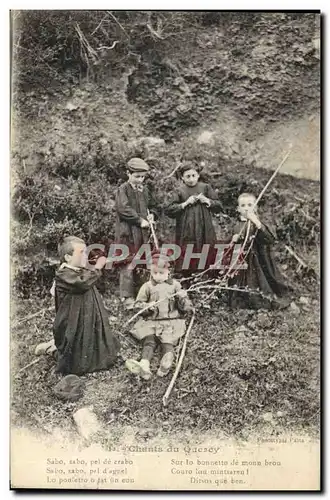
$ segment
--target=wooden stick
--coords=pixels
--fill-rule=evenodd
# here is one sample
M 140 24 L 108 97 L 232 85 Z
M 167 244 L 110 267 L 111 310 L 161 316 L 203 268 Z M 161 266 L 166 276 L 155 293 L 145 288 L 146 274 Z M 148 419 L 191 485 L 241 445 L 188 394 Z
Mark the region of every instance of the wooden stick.
M 167 179 L 173 176 L 181 166 L 181 163 L 179 163 L 170 174 L 165 177 L 164 179 Z
M 141 315 L 142 313 L 164 301 L 174 297 L 180 292 L 175 292 L 175 293 L 169 296 L 152 303 L 147 303 L 145 307 L 142 309 L 141 309 L 130 318 L 123 326 L 123 328 L 125 328 Z
M 14 325 L 16 325 L 34 318 L 35 317 L 36 317 L 40 314 L 54 309 L 54 306 L 50 306 L 50 307 L 46 309 L 42 309 L 35 313 L 21 319 L 16 322 L 16 324 L 14 321 Z
M 31 366 L 38 363 L 41 359 L 45 359 L 42 357 L 38 357 L 38 358 L 21 368 L 16 374 L 16 376 L 23 371 L 24 371 Z
M 150 221 L 149 220 L 149 224 L 150 226 L 151 232 L 154 242 L 156 249 L 159 250 L 159 244 L 158 239 L 156 235 L 153 223 Z M 149 209 L 147 212 L 149 217 L 150 214 Z
M 198 291 L 206 289 L 218 291 L 216 290 L 227 290 L 234 291 L 242 293 L 246 293 L 260 295 L 264 295 L 261 291 L 236 287 L 225 286 L 209 285 L 204 285 L 206 286 L 201 285 L 201 286 L 193 290 L 198 292 Z
M 129 37 L 129 36 L 122 24 L 120 23 L 111 11 L 107 11 L 107 12 L 114 20 L 122 30 L 125 34 L 127 37 L 128 39 Z
M 91 36 L 93 36 L 99 28 L 105 19 L 106 19 L 107 15 L 107 13 L 102 19 L 98 25 L 90 35 Z
M 192 328 L 195 318 L 195 310 L 194 310 L 188 327 L 186 333 L 182 348 L 180 355 L 180 357 L 173 375 L 169 385 L 163 397 L 163 406 L 166 407 L 172 390 L 178 375 L 182 364 L 186 349 L 188 337 Z
M 270 178 L 262 190 L 257 199 L 255 203 L 255 207 L 257 205 L 264 194 L 268 187 L 271 183 L 277 174 L 280 169 L 288 158 L 291 153 L 292 149 L 292 144 L 290 144 L 290 147 L 288 152 L 283 159 Z
M 136 312 L 123 326 L 123 328 L 125 328 L 141 315 L 144 312 L 153 307 L 166 300 L 168 300 L 176 296 L 180 293 L 181 290 L 178 290 L 178 291 L 174 293 L 167 297 L 165 297 L 155 302 L 149 303 L 147 303 L 145 307 Z M 195 290 L 195 289 L 198 285 L 198 283 L 193 283 L 186 291 L 187 293 Z M 207 283 L 214 280 L 208 280 L 203 283 Z
M 299 264 L 305 268 L 309 267 L 308 266 L 289 246 L 285 245 L 285 249 L 299 262 Z
M 136 347 L 136 345 L 131 339 L 126 336 L 121 332 L 116 332 L 119 333 L 120 336 L 123 337 L 123 338 L 126 342 L 134 347 Z

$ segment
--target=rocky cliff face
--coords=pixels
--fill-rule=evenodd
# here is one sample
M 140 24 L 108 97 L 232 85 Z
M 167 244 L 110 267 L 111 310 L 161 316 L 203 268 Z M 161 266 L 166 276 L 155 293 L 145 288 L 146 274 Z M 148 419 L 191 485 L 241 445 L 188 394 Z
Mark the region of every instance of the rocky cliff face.
M 183 13 L 155 13 L 145 21 L 148 35 L 135 34 L 143 23 L 142 12 L 131 18 L 120 18 L 123 29 L 132 33 L 130 41 L 119 41 L 104 59 L 99 60 L 97 77 L 91 79 L 89 71 L 79 83 L 73 76 L 76 65 L 58 68 L 59 60 L 50 60 L 58 78 L 41 87 L 38 78 L 45 69 L 44 61 L 35 67 L 35 79 L 31 67 L 28 89 L 14 91 L 15 128 L 20 150 L 35 155 L 26 162 L 36 163 L 38 154 L 42 161 L 43 150 L 53 143 L 61 155 L 74 149 L 83 152 L 86 138 L 96 140 L 103 136 L 110 141 L 126 141 L 147 135 L 155 135 L 168 142 L 177 142 L 179 149 L 181 140 L 205 133 L 200 140 L 212 148 L 220 140 L 228 156 L 241 151 L 244 159 L 249 155 L 262 167 L 277 161 L 287 143 L 292 142 L 295 150 L 287 166 L 287 172 L 318 179 L 319 161 L 319 39 L 319 15 L 311 13 L 220 13 L 214 12 L 182 17 Z M 37 42 L 50 45 L 55 42 L 46 38 L 47 29 L 52 33 L 54 19 L 43 19 Z M 130 47 L 129 57 L 125 57 L 110 71 L 111 62 L 120 56 L 120 46 Z M 88 40 L 96 55 L 103 38 Z M 68 20 L 67 16 L 61 20 L 68 31 L 75 20 Z M 26 39 L 26 21 L 17 27 L 17 37 L 21 30 Z M 23 70 L 24 60 L 19 54 L 15 65 Z M 76 32 L 71 41 L 78 44 L 79 39 Z M 90 24 L 97 12 L 86 19 Z

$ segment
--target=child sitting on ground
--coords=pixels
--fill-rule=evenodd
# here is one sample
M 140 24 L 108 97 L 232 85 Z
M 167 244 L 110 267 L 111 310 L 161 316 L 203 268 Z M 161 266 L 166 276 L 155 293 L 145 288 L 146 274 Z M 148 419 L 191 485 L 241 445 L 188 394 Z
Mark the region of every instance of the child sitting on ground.
M 141 287 L 136 299 L 136 307 L 142 309 L 147 306 L 152 306 L 143 313 L 144 318 L 138 320 L 131 332 L 134 337 L 143 341 L 141 360 L 127 359 L 126 366 L 129 371 L 136 375 L 140 375 L 143 379 L 148 380 L 152 375 L 150 368 L 150 363 L 157 345 L 160 342 L 162 350 L 162 356 L 157 375 L 163 377 L 167 375 L 171 368 L 174 358 L 174 348 L 179 338 L 185 334 L 186 323 L 182 315 L 192 311 L 192 305 L 185 291 L 181 289 L 181 286 L 179 282 L 169 277 L 169 266 L 167 261 L 159 256 L 155 254 L 150 267 L 150 280 Z
M 250 193 L 243 193 L 238 198 L 238 211 L 240 215 L 240 221 L 235 229 L 232 243 L 246 243 L 241 257 L 245 258 L 247 268 L 235 270 L 233 267 L 233 275 L 227 284 L 231 287 L 248 288 L 251 292 L 230 291 L 229 298 L 229 305 L 232 307 L 239 307 L 255 309 L 260 308 L 270 309 L 287 307 L 290 303 L 287 294 L 290 289 L 290 287 L 284 283 L 281 275 L 276 266 L 272 250 L 272 245 L 275 241 L 275 237 L 268 227 L 260 221 L 257 213 L 256 200 L 255 196 Z M 236 265 L 240 265 L 239 259 Z
M 86 268 L 87 260 L 85 241 L 74 236 L 69 236 L 64 238 L 59 247 L 59 252 L 62 263 L 55 277 L 55 307 L 56 315 L 53 328 L 54 341 L 57 352 L 57 371 L 63 374 L 74 374 L 79 375 L 100 370 L 107 370 L 115 363 L 120 344 L 111 331 L 107 314 L 100 294 L 95 285 L 101 274 L 101 270 L 107 261 L 105 257 L 100 257 L 93 268 Z M 37 347 L 36 354 L 46 353 L 54 350 L 54 343 L 48 342 Z
M 221 212 L 222 206 L 215 193 L 210 185 L 199 181 L 200 174 L 197 169 L 187 163 L 180 168 L 179 174 L 183 183 L 173 195 L 165 210 L 166 215 L 176 219 L 176 232 L 175 243 L 181 247 L 181 258 L 177 260 L 176 267 L 177 271 L 182 271 L 182 266 L 184 259 L 185 251 L 188 244 L 193 244 L 193 252 L 200 253 L 204 244 L 210 244 L 206 266 L 214 262 L 214 257 L 215 253 L 213 247 L 216 242 L 216 235 L 212 220 L 212 213 Z M 189 266 L 189 270 L 183 273 L 189 275 L 191 271 L 196 270 L 197 264 L 196 260 L 191 259 Z

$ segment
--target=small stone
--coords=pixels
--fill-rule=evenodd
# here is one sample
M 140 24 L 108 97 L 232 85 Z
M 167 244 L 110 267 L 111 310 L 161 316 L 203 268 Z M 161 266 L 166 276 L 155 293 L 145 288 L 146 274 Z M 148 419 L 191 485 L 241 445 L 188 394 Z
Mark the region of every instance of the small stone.
M 310 302 L 308 297 L 301 296 L 299 300 L 299 302 L 305 305 L 308 305 L 309 303 Z
M 108 143 L 107 139 L 106 139 L 102 137 L 102 138 L 99 139 L 99 143 L 102 145 L 104 145 L 108 144 Z
M 203 131 L 197 138 L 197 143 L 200 144 L 210 145 L 214 144 L 214 132 L 208 131 Z
M 280 418 L 284 416 L 284 412 L 280 411 L 279 410 L 276 414 L 276 416 Z
M 101 427 L 96 416 L 90 408 L 81 408 L 73 414 L 73 418 L 76 425 L 79 433 L 83 438 L 88 439 L 94 435 L 101 431 Z
M 137 142 L 142 142 L 145 146 L 154 147 L 161 147 L 165 146 L 165 140 L 161 138 L 152 136 L 148 136 L 150 137 L 143 137 Z
M 109 319 L 110 322 L 115 322 L 119 319 L 115 316 L 110 316 Z
M 77 106 L 71 102 L 68 102 L 65 109 L 70 110 L 68 111 L 72 111 L 78 109 L 78 106 Z
M 262 419 L 266 422 L 272 422 L 273 420 L 273 414 L 271 412 L 267 412 L 262 415 Z
M 291 302 L 290 307 L 290 308 L 294 313 L 298 313 L 300 312 L 300 308 L 297 306 L 295 302 Z
M 267 313 L 259 313 L 257 319 L 257 323 L 259 327 L 266 328 L 270 328 L 272 325 L 272 320 L 268 315 Z

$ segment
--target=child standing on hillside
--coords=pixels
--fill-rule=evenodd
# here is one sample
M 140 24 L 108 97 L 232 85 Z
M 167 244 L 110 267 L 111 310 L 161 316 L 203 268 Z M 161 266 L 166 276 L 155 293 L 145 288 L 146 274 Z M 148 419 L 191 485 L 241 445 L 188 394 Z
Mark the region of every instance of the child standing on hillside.
M 162 259 L 159 255 L 155 255 L 150 266 L 150 280 L 142 286 L 138 294 L 135 307 L 142 309 L 147 305 L 152 306 L 143 313 L 144 318 L 138 320 L 131 332 L 134 337 L 143 342 L 141 360 L 127 359 L 126 366 L 129 371 L 136 375 L 140 375 L 143 379 L 147 380 L 151 378 L 150 363 L 158 343 L 162 346 L 162 356 L 157 375 L 163 377 L 167 375 L 173 363 L 174 357 L 174 348 L 179 338 L 184 335 L 186 326 L 185 321 L 182 315 L 192 311 L 192 305 L 185 291 L 181 289 L 181 286 L 179 282 L 169 277 L 169 266 L 167 261 Z
M 129 308 L 133 306 L 135 297 L 134 288 L 134 270 L 130 268 L 129 263 L 132 257 L 138 250 L 142 244 L 147 242 L 149 237 L 148 230 L 156 215 L 157 215 L 156 204 L 149 189 L 144 184 L 145 179 L 149 169 L 148 163 L 139 158 L 132 158 L 127 165 L 127 169 L 128 181 L 121 185 L 117 191 L 115 205 L 117 214 L 116 227 L 116 243 L 126 244 L 130 249 L 130 259 L 126 260 L 121 266 L 120 273 L 120 297 L 125 302 L 125 307 Z
M 237 291 L 231 291 L 229 297 L 229 305 L 232 307 L 245 307 L 253 309 L 260 308 L 281 308 L 286 307 L 291 303 L 287 295 L 291 288 L 283 282 L 283 279 L 276 265 L 272 251 L 272 246 L 275 241 L 275 237 L 268 227 L 259 219 L 256 207 L 256 199 L 254 195 L 250 193 L 243 193 L 238 198 L 238 211 L 240 215 L 240 223 L 236 226 L 232 240 L 232 243 L 246 243 L 243 252 L 247 252 L 246 259 L 247 269 L 233 270 L 234 276 L 229 281 L 228 286 L 242 288 L 248 287 L 252 293 L 248 293 Z M 259 290 L 262 294 L 258 294 Z
M 165 210 L 166 215 L 176 219 L 176 239 L 175 243 L 181 247 L 181 257 L 177 262 L 176 269 L 181 270 L 186 248 L 188 244 L 193 244 L 193 252 L 201 252 L 204 244 L 210 244 L 207 265 L 213 261 L 215 253 L 213 247 L 216 241 L 216 235 L 212 220 L 212 213 L 221 212 L 222 206 L 211 186 L 203 182 L 199 182 L 199 173 L 197 169 L 188 165 L 184 165 L 179 171 L 181 176 L 182 184 L 173 195 Z M 197 268 L 197 261 L 191 260 L 188 273 Z
M 93 269 L 86 269 L 87 258 L 85 241 L 73 236 L 67 236 L 59 245 L 59 252 L 62 263 L 55 277 L 55 307 L 56 315 L 53 328 L 54 339 L 57 352 L 57 371 L 63 374 L 72 374 L 79 375 L 100 370 L 107 370 L 115 363 L 120 344 L 111 331 L 107 314 L 101 297 L 95 285 L 101 274 L 101 270 L 106 262 L 106 257 L 99 257 Z M 39 345 L 35 353 L 40 355 L 42 350 L 47 353 L 47 343 Z M 49 344 L 48 349 L 54 350 Z

